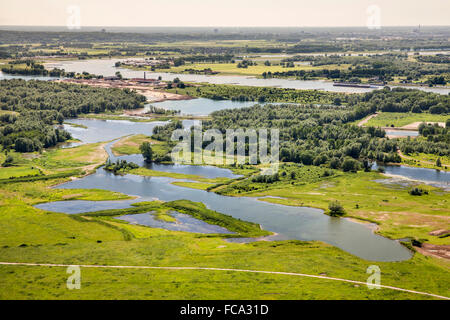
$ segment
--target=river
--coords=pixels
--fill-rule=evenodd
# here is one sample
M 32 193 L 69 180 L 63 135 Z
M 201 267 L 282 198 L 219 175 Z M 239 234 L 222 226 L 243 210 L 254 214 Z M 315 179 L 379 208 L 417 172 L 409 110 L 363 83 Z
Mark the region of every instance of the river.
M 100 168 L 93 174 L 58 186 L 58 188 L 76 188 L 89 189 L 96 188 L 120 192 L 140 198 L 134 200 L 101 202 L 95 201 L 64 201 L 39 204 L 38 208 L 70 214 L 93 211 L 109 208 L 127 208 L 132 202 L 157 199 L 168 201 L 183 199 L 204 203 L 208 208 L 230 215 L 236 218 L 260 224 L 263 228 L 278 233 L 277 239 L 317 240 L 325 242 L 338 247 L 348 252 L 367 260 L 380 261 L 394 261 L 405 260 L 411 258 L 411 252 L 396 241 L 385 238 L 376 234 L 366 225 L 345 219 L 332 217 L 324 214 L 322 210 L 308 207 L 297 207 L 274 204 L 249 197 L 228 197 L 205 191 L 177 186 L 172 184 L 176 179 L 161 177 L 144 177 L 133 175 L 115 175 Z M 225 169 L 205 166 L 193 166 L 159 165 L 156 169 L 162 171 L 187 173 L 201 175 L 208 177 L 233 177 L 231 172 Z M 93 139 L 87 132 L 99 130 L 99 120 L 74 120 L 79 124 L 87 126 L 86 133 L 77 137 L 87 137 Z M 129 130 L 137 129 L 127 134 L 141 133 L 144 125 L 150 127 L 150 123 L 127 124 Z M 110 140 L 116 136 L 115 130 L 104 130 L 100 138 L 104 140 Z M 103 127 L 108 126 L 119 129 L 126 121 L 104 121 Z M 110 153 L 112 159 L 126 159 L 138 162 L 142 161 L 142 157 L 138 155 L 115 157 Z M 79 132 L 78 128 L 69 126 L 68 130 L 73 133 Z M 109 152 L 110 143 L 107 148 Z
M 172 80 L 176 77 L 185 82 L 204 82 L 214 84 L 233 84 L 247 86 L 270 87 L 274 87 L 298 89 L 311 89 L 335 92 L 358 93 L 363 93 L 375 90 L 374 88 L 339 87 L 333 86 L 333 82 L 320 80 L 297 80 L 273 78 L 274 79 L 265 79 L 248 76 L 231 75 L 227 76 L 223 75 L 203 75 L 185 74 L 152 72 L 147 72 L 151 77 L 156 78 L 160 76 L 163 80 Z M 46 64 L 46 68 L 50 69 L 55 68 L 62 68 L 69 72 L 81 72 L 86 71 L 93 74 L 107 76 L 114 76 L 117 71 L 120 71 L 123 76 L 129 78 L 143 77 L 143 71 L 138 71 L 125 68 L 117 68 L 113 65 L 118 61 L 127 59 L 93 59 L 91 60 L 84 60 L 62 61 Z M 396 86 L 390 87 L 399 87 L 412 88 L 424 91 L 442 94 L 450 94 L 450 88 Z

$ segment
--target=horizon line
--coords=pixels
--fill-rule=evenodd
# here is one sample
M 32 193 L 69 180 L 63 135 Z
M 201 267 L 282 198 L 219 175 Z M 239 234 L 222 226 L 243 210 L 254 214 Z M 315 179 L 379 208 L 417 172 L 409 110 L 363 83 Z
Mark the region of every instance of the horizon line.
M 84 28 L 368 28 L 364 25 L 342 26 L 331 26 L 333 25 L 325 26 L 188 26 L 184 25 L 176 26 L 125 26 L 103 25 L 87 25 L 85 26 L 81 26 L 80 29 L 71 29 L 74 30 L 80 30 Z M 379 29 L 374 29 L 375 31 L 385 28 L 408 27 L 450 27 L 450 25 L 430 25 L 416 24 L 414 25 L 387 25 L 383 26 Z M 0 25 L 0 29 L 2 27 L 47 27 L 64 28 L 68 27 L 65 25 Z

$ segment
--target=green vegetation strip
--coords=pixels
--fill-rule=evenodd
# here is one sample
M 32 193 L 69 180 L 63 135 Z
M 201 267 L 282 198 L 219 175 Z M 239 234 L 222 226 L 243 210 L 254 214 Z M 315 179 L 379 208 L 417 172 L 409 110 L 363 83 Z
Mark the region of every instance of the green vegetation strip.
M 76 265 L 85 268 L 119 268 L 142 269 L 178 270 L 199 270 L 214 271 L 237 272 L 258 273 L 269 274 L 284 275 L 304 277 L 337 281 L 346 282 L 361 285 L 367 285 L 367 282 L 358 281 L 331 277 L 319 275 L 314 275 L 298 273 L 270 271 L 239 269 L 219 268 L 197 267 L 174 267 L 166 266 L 168 267 L 160 266 L 116 266 L 94 265 Z M 416 294 L 430 296 L 439 299 L 450 300 L 450 297 L 412 290 L 378 284 L 374 284 L 373 287 L 378 289 L 383 288 L 400 291 Z M 60 267 L 68 267 L 74 265 L 60 264 L 27 263 L 7 262 L 0 262 L 0 265 L 10 265 L 33 266 Z
M 64 178 L 74 176 L 81 175 L 85 172 L 81 170 L 72 170 L 74 171 L 70 171 L 59 173 L 47 175 L 34 176 L 24 177 L 19 177 L 15 178 L 13 177 L 6 179 L 0 179 L 0 184 L 10 183 L 17 182 L 29 182 L 41 180 L 47 180 L 60 178 Z
M 311 90 L 300 90 L 284 88 L 255 87 L 249 86 L 227 85 L 217 85 L 205 84 L 200 86 L 171 89 L 167 90 L 169 92 L 217 100 L 232 100 L 247 101 L 270 102 L 284 102 L 309 103 L 332 104 L 347 100 L 348 94 Z

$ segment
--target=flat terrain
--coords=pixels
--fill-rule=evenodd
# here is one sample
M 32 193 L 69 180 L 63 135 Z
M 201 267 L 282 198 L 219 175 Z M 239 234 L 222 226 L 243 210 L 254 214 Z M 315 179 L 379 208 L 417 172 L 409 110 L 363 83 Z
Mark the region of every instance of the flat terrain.
M 188 64 L 181 66 L 177 67 L 173 67 L 167 71 L 177 73 L 182 72 L 186 69 L 192 69 L 197 70 L 210 69 L 220 74 L 227 75 L 240 75 L 261 76 L 265 72 L 272 72 L 270 73 L 279 72 L 299 70 L 318 70 L 326 68 L 329 69 L 347 69 L 350 65 L 329 65 L 316 67 L 308 65 L 297 65 L 289 68 L 278 65 L 267 66 L 260 62 L 259 61 L 257 65 L 249 66 L 246 68 L 238 68 L 236 63 L 206 63 Z
M 401 113 L 387 112 L 383 112 L 374 117 L 370 118 L 364 125 L 367 126 L 392 127 L 401 127 L 406 130 L 417 130 L 420 123 L 425 122 L 435 122 L 444 123 L 449 117 L 448 115 L 444 115 L 424 113 Z
M 295 241 L 261 242 L 242 244 L 226 242 L 220 234 L 215 236 L 173 231 L 128 224 L 108 217 L 90 216 L 85 218 L 35 209 L 32 205 L 40 202 L 77 199 L 92 200 L 127 199 L 126 195 L 100 190 L 52 189 L 48 188 L 69 178 L 47 180 L 0 185 L 0 262 L 19 262 L 65 264 L 119 265 L 219 268 L 292 272 L 354 280 L 364 282 L 367 278 L 366 270 L 373 262 L 363 260 L 324 243 Z M 387 289 L 369 290 L 363 285 L 285 275 L 206 270 L 82 269 L 82 290 L 66 290 L 67 273 L 64 267 L 28 266 L 12 266 L 0 265 L 1 282 L 10 289 L 0 293 L 1 299 L 97 299 L 342 299 L 424 299 L 433 298 Z M 329 199 L 340 199 L 349 215 L 378 222 L 381 234 L 395 238 L 410 236 L 424 238 L 435 244 L 448 244 L 448 239 L 429 235 L 430 231 L 449 228 L 448 194 L 431 189 L 428 196 L 412 197 L 404 189 L 383 185 L 373 181 L 383 177 L 376 173 L 346 174 L 307 184 L 301 182 L 317 179 L 307 174 L 298 176 L 298 185 L 282 185 L 248 194 L 252 196 L 274 195 L 282 198 L 265 200 L 286 204 L 326 208 Z M 416 254 L 411 260 L 392 263 L 376 263 L 382 270 L 382 284 L 447 296 L 450 294 L 447 284 L 450 280 L 448 260 Z M 51 151 L 33 160 L 49 173 L 75 167 L 84 169 L 101 164 L 105 157 L 101 150 L 102 144 L 91 144 L 78 147 Z M 135 152 L 140 141 L 147 141 L 148 137 L 140 135 L 126 138 L 113 147 L 121 153 Z M 197 176 L 198 183 L 184 186 L 202 188 L 215 182 Z M 160 175 L 164 173 L 141 168 L 135 174 Z M 194 177 L 170 174 L 173 178 L 182 179 Z M 370 197 L 360 191 L 373 190 Z

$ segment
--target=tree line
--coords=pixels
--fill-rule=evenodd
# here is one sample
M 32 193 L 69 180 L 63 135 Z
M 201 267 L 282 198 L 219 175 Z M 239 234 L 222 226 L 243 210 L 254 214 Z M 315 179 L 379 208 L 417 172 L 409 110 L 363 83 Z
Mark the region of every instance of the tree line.
M 110 112 L 125 109 L 131 109 L 143 107 L 146 98 L 132 91 L 112 88 L 96 88 L 83 85 L 33 80 L 27 81 L 20 79 L 0 80 L 0 110 L 7 111 L 0 114 L 0 142 L 4 149 L 14 149 L 19 152 L 30 152 L 53 146 L 70 138 L 70 134 L 62 129 L 54 126 L 63 123 L 64 119 L 76 117 L 80 114 Z
M 331 105 L 297 104 L 257 104 L 251 107 L 216 111 L 211 114 L 211 120 L 203 121 L 203 130 L 217 129 L 225 135 L 227 129 L 252 128 L 276 128 L 280 130 L 280 161 L 299 163 L 306 165 L 324 166 L 345 171 L 370 170 L 372 161 L 401 163 L 401 157 L 396 153 L 398 149 L 409 151 L 420 150 L 426 153 L 441 155 L 448 154 L 449 147 L 448 129 L 427 126 L 420 129 L 421 137 L 415 140 L 390 139 L 386 137 L 385 131 L 376 127 L 359 127 L 351 123 L 381 110 L 385 111 L 410 112 L 412 107 L 417 106 L 421 112 L 428 112 L 436 105 L 447 105 L 450 97 L 422 91 L 398 88 L 392 90 L 387 88 L 360 95 L 348 95 L 345 100 L 346 104 L 341 106 Z M 165 141 L 169 141 L 172 130 L 182 125 L 172 123 L 156 129 L 154 138 Z M 227 145 L 224 138 L 224 150 Z M 249 151 L 248 141 L 245 147 Z

